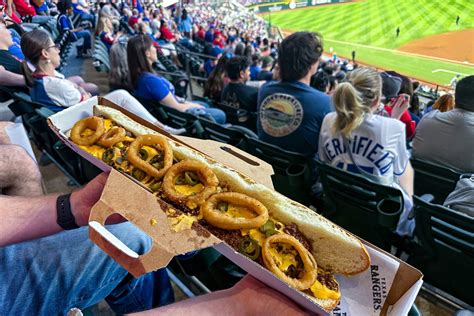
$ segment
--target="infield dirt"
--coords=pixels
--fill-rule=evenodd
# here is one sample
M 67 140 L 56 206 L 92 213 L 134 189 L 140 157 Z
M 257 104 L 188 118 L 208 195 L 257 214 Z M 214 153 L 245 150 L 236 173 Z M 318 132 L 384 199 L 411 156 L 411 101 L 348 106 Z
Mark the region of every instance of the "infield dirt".
M 447 59 L 455 61 L 474 63 L 474 29 L 469 29 L 460 31 L 444 33 L 426 37 L 413 41 L 397 49 L 397 50 L 424 55 Z

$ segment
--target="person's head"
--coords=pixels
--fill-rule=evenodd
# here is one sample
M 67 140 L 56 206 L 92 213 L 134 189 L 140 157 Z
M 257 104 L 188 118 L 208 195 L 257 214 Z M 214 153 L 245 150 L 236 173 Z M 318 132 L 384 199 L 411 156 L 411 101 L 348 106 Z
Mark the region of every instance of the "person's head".
M 452 110 L 454 107 L 454 96 L 448 93 L 438 98 L 433 105 L 433 110 L 438 110 L 441 112 L 446 112 Z
M 248 59 L 244 57 L 235 57 L 228 60 L 226 64 L 226 72 L 229 78 L 233 81 L 240 81 L 244 83 L 249 80 L 250 73 L 249 69 L 250 63 Z
M 96 29 L 96 35 L 99 36 L 103 32 L 109 33 L 113 32 L 113 26 L 112 21 L 109 17 L 103 16 L 99 19 Z
M 22 65 L 22 70 L 27 86 L 32 86 L 34 82 L 31 71 L 28 66 L 27 61 L 31 62 L 39 71 L 43 70 L 50 66 L 54 69 L 60 65 L 60 60 L 59 49 L 57 45 L 55 45 L 50 36 L 45 30 L 40 29 L 36 29 L 26 33 L 21 37 L 21 47 L 26 59 Z
M 133 9 L 132 12 L 133 16 L 137 17 L 139 15 L 139 11 L 137 9 Z
M 255 53 L 252 57 L 252 64 L 253 66 L 257 66 L 259 63 L 260 59 L 258 55 L 256 54 Z
M 185 9 L 183 9 L 181 17 L 181 19 L 186 20 L 188 15 L 187 10 Z
M 377 108 L 381 98 L 382 80 L 378 72 L 371 68 L 359 68 L 349 73 L 345 82 L 339 84 L 336 88 L 333 95 L 333 102 L 337 113 L 337 117 L 335 122 L 334 129 L 342 134 L 345 138 L 350 138 L 352 131 L 361 125 L 366 113 L 370 113 L 373 109 Z
M 262 65 L 262 69 L 267 70 L 269 70 L 273 65 L 273 60 L 270 56 L 266 56 L 261 59 Z
M 129 69 L 127 59 L 127 40 L 125 37 L 121 37 L 117 43 L 113 44 L 109 51 L 110 61 L 109 81 L 109 85 L 111 89 L 130 89 L 130 80 Z
M 386 103 L 390 102 L 391 99 L 395 98 L 399 95 L 402 83 L 402 79 L 396 76 L 393 76 L 386 72 L 382 72 L 384 73 L 381 73 L 382 83 L 383 81 L 382 93 L 385 99 Z
M 400 90 L 399 90 L 398 94 L 406 94 L 410 96 L 410 100 L 412 97 L 414 92 L 414 88 L 413 83 L 409 78 L 394 71 L 386 71 L 386 73 L 392 76 L 400 78 L 401 80 Z
M 239 56 L 243 56 L 246 48 L 244 44 L 242 43 L 238 43 L 235 48 L 234 51 L 234 55 Z
M 0 24 L 0 49 L 7 50 L 13 43 L 13 41 L 10 33 L 5 24 L 1 23 Z
M 296 32 L 285 38 L 279 46 L 278 61 L 280 69 L 280 76 L 283 81 L 295 81 L 300 80 L 308 75 L 312 76 L 316 72 L 319 59 L 323 51 L 322 37 L 318 33 L 302 32 Z
M 459 81 L 459 82 L 456 86 L 455 94 L 455 98 L 456 108 L 460 108 L 469 111 L 474 112 L 474 75 L 466 77 Z
M 71 0 L 62 0 L 58 2 L 57 7 L 60 14 L 71 15 L 73 14 L 73 8 Z
M 319 71 L 314 75 L 313 75 L 311 79 L 310 86 L 326 94 L 329 90 L 330 83 L 329 79 L 329 75 L 323 71 Z
M 148 35 L 139 34 L 129 39 L 127 47 L 127 58 L 129 67 L 131 83 L 133 87 L 137 87 L 136 86 L 138 79 L 142 73 L 147 72 L 153 73 L 152 64 L 157 61 L 157 52 L 152 40 Z
M 204 96 L 209 98 L 213 100 L 219 101 L 221 92 L 224 86 L 224 82 L 226 65 L 228 58 L 224 56 L 220 58 L 216 66 L 209 76 L 205 84 L 204 91 Z

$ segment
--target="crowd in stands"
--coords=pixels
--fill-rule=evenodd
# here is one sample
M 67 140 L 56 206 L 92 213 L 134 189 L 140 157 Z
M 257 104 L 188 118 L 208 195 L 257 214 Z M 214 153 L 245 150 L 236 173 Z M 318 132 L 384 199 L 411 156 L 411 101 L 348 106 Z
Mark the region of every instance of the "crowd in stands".
M 32 101 L 55 113 L 100 94 L 98 86 L 77 75 L 66 77 L 58 71 L 64 63 L 60 45 L 43 26 L 28 30 L 28 24 L 54 20 L 59 32 L 76 45 L 78 57 L 89 63 L 94 47 L 94 38 L 105 45 L 110 63 L 109 79 L 110 91 L 102 95 L 131 112 L 172 133 L 178 134 L 184 131 L 164 125 L 142 104 L 165 107 L 208 119 L 225 127 L 229 125 L 226 108 L 248 112 L 248 121 L 230 123 L 243 125 L 265 142 L 368 178 L 374 181 L 402 190 L 405 203 L 396 232 L 402 236 L 412 236 L 416 223 L 409 217 L 413 204 L 414 171 L 410 163 L 411 156 L 465 173 L 474 173 L 474 76 L 465 77 L 457 83 L 454 95 L 447 93 L 431 104 L 421 104 L 417 91 L 419 83 L 393 71 L 380 72 L 339 58 L 323 57 L 324 43 L 321 34 L 297 32 L 280 41 L 270 36 L 264 21 L 247 10 L 230 4 L 215 6 L 209 4 L 163 7 L 152 2 L 103 0 L 93 5 L 84 0 L 35 1 L 9 0 L 3 3 L 0 27 L 0 85 L 28 94 Z M 105 299 L 118 314 L 148 309 L 171 302 L 169 281 L 164 270 L 134 279 L 89 241 L 86 226 L 66 232 L 56 222 L 56 202 L 63 197 L 58 194 L 41 196 L 41 179 L 33 159 L 11 144 L 4 132 L 8 122 L 0 126 L 0 201 L 3 218 L 0 229 L 0 314 L 16 314 L 27 309 L 42 314 L 51 314 L 74 307 L 85 308 Z M 273 302 L 273 312 L 296 315 L 302 312 L 292 302 L 254 280 L 246 278 L 231 289 L 163 308 L 162 313 L 183 312 L 197 314 L 211 310 L 230 311 L 234 308 L 247 308 L 249 314 L 266 313 L 259 296 Z M 86 186 L 66 197 L 75 228 L 86 225 L 91 207 L 99 198 L 107 177 L 103 173 Z M 195 80 L 190 83 L 203 89 L 203 97 L 198 101 L 178 92 L 179 87 L 174 79 L 165 76 L 159 66 L 162 57 L 178 69 L 187 72 L 186 53 L 196 57 L 200 62 Z M 150 239 L 127 223 L 119 223 L 111 230 L 117 236 L 129 239 L 133 250 L 143 253 L 151 247 Z M 312 196 L 316 201 L 322 196 L 315 162 L 312 166 Z M 10 179 L 26 179 L 15 184 L 4 180 Z

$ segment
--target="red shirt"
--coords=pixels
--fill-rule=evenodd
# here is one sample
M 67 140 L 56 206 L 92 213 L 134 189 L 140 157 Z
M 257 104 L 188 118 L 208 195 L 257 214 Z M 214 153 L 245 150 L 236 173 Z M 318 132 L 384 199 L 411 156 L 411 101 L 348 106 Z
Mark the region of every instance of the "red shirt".
M 407 109 L 400 117 L 400 121 L 404 123 L 406 127 L 406 135 L 407 139 L 411 139 L 414 136 L 416 127 L 416 122 L 411 119 L 411 115 L 409 113 Z M 391 106 L 385 105 L 384 109 L 388 112 L 390 116 L 392 112 L 392 108 Z
M 201 27 L 197 33 L 197 37 L 203 40 L 204 40 L 205 36 L 205 30 L 202 28 Z
M 174 39 L 174 35 L 173 34 L 166 26 L 162 26 L 160 29 L 161 35 L 161 37 L 165 39 L 166 40 L 170 41 L 170 40 Z
M 128 20 L 128 23 L 130 27 L 134 28 L 134 26 L 138 23 L 139 19 L 139 18 L 135 16 L 131 16 Z

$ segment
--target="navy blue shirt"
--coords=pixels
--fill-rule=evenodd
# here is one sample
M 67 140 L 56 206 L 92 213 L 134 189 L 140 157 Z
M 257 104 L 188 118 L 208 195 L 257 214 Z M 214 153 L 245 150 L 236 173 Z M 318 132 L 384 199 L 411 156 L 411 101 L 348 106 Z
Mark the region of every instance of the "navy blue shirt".
M 258 99 L 258 115 L 257 130 L 259 138 L 264 141 L 280 147 L 287 150 L 297 152 L 306 155 L 313 155 L 317 152 L 320 129 L 325 115 L 332 110 L 330 97 L 319 91 L 301 82 L 269 82 L 260 88 Z

